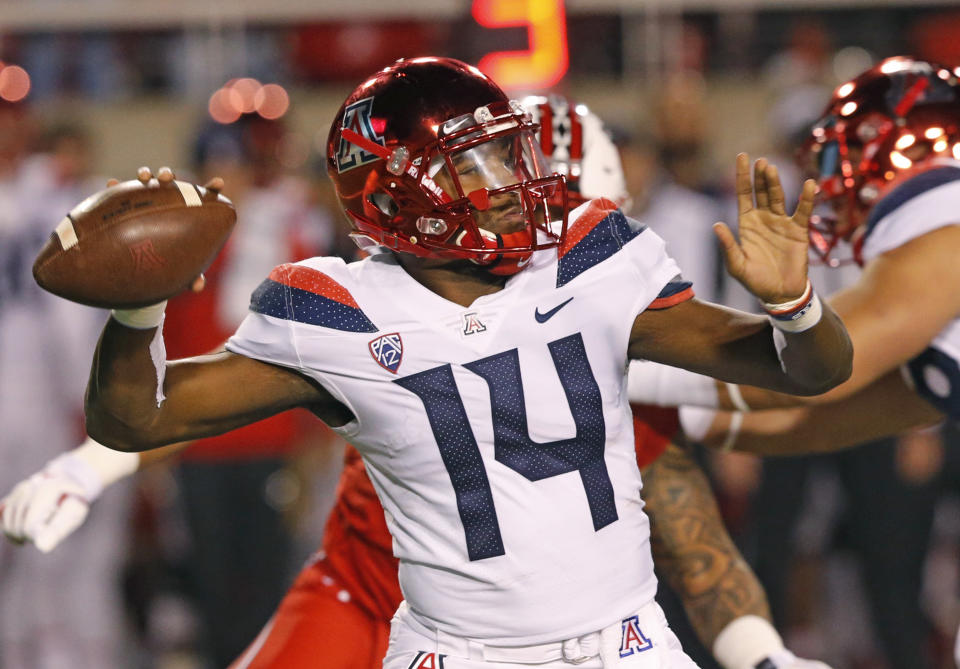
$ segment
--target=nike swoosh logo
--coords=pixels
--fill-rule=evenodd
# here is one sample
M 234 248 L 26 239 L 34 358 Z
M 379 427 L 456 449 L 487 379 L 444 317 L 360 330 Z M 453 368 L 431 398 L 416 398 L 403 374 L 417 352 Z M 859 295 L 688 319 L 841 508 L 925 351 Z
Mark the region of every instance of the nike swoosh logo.
M 538 323 L 544 323 L 557 313 L 561 309 L 569 303 L 573 298 L 572 296 L 555 307 L 544 313 L 539 313 L 539 307 L 535 308 L 535 318 Z

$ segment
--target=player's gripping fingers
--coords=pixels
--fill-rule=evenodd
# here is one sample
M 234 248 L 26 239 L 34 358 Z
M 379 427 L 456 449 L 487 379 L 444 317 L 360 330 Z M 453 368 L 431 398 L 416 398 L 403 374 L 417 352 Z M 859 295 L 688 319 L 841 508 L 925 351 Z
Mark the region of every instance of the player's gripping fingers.
M 157 174 L 157 179 L 159 183 L 164 185 L 172 183 L 175 179 L 175 175 L 172 169 L 169 167 L 164 166 L 159 168 Z
M 109 178 L 106 184 L 108 188 L 119 184 L 120 183 L 118 179 L 114 178 Z
M 75 495 L 64 495 L 56 509 L 49 519 L 40 526 L 33 538 L 33 543 L 41 552 L 48 553 L 83 524 L 89 512 L 89 504 L 83 499 Z
M 785 205 L 785 197 L 779 177 L 778 170 L 775 165 L 769 164 L 765 167 L 764 181 L 765 183 L 765 188 L 769 202 L 769 208 L 773 213 L 786 216 Z
M 204 186 L 204 188 L 218 194 L 223 190 L 224 186 L 224 180 L 220 177 L 212 177 Z
M 796 209 L 792 217 L 794 223 L 804 228 L 808 228 L 809 220 L 813 211 L 817 187 L 816 182 L 812 179 L 807 179 L 803 184 L 801 192 Z
M 760 158 L 755 161 L 754 166 L 753 188 L 756 201 L 757 209 L 770 209 L 770 203 L 768 195 L 768 188 L 766 174 L 768 164 L 765 158 Z
M 147 166 L 140 166 L 137 171 L 137 177 L 140 182 L 145 185 L 150 181 L 153 177 L 151 169 Z

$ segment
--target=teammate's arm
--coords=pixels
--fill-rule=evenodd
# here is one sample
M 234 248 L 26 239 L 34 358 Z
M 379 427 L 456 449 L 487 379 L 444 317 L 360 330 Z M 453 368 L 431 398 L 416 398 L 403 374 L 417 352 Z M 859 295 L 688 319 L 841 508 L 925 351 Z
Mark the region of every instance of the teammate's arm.
M 785 455 L 834 451 L 904 432 L 909 429 L 940 423 L 944 416 L 906 384 L 899 370 L 894 370 L 854 395 L 831 403 L 815 406 L 747 412 L 735 420 L 732 412 L 682 407 L 681 416 L 685 422 L 709 424 L 705 436 L 693 435 L 705 445 L 764 455 Z M 694 416 L 694 412 L 708 412 L 713 415 Z
M 643 495 L 651 522 L 651 540 L 655 563 L 663 576 L 680 597 L 692 626 L 702 642 L 727 669 L 745 669 L 761 666 L 815 669 L 827 669 L 822 663 L 799 659 L 783 647 L 783 641 L 772 625 L 770 611 L 764 590 L 725 529 L 709 483 L 702 471 L 685 448 L 671 444 L 662 455 L 643 471 Z
M 708 481 L 686 448 L 671 444 L 662 455 L 642 471 L 644 507 L 651 519 L 651 540 L 655 563 L 669 584 L 680 597 L 689 618 L 701 641 L 710 648 L 725 625 L 741 615 L 755 615 L 770 620 L 771 615 L 764 591 L 725 529 Z

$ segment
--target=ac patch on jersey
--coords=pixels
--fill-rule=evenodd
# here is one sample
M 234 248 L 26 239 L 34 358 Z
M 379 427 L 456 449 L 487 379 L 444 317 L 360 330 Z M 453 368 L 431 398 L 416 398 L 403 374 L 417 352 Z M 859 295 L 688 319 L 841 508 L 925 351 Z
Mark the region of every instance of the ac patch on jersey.
M 643 633 L 639 626 L 638 616 L 635 615 L 622 621 L 622 638 L 619 655 L 624 658 L 634 654 L 648 650 L 653 647 L 653 643 Z
M 445 655 L 437 653 L 422 651 L 418 651 L 416 656 L 407 669 L 444 669 L 444 659 Z
M 371 354 L 376 362 L 381 366 L 391 372 L 396 373 L 401 363 L 403 350 L 402 340 L 399 333 L 390 333 L 379 337 L 369 342 L 368 346 Z
M 347 128 L 384 147 L 385 142 L 382 136 L 374 127 L 371 117 L 372 107 L 374 98 L 370 97 L 358 101 L 346 107 L 343 118 L 342 127 Z M 341 137 L 337 153 L 337 162 L 338 172 L 342 173 L 349 170 L 380 159 L 377 155 L 368 152 Z

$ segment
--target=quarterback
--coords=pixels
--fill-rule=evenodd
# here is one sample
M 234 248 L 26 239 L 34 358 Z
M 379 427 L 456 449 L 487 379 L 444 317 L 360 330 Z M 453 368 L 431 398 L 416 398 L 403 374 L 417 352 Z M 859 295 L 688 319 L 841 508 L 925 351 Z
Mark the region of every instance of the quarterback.
M 100 340 L 88 389 L 87 419 L 90 435 L 111 447 L 144 449 L 221 432 L 292 407 L 307 407 L 358 448 L 391 530 L 404 602 L 394 618 L 384 667 L 570 666 L 690 666 L 653 600 L 655 587 L 625 389 L 624 366 L 628 358 L 644 358 L 786 393 L 822 394 L 848 377 L 852 355 L 841 321 L 811 292 L 806 276 L 807 228 L 814 188 L 808 182 L 795 215 L 786 215 L 775 169 L 760 169 L 751 187 L 747 156 L 738 157 L 740 242 L 719 225 L 730 269 L 776 316 L 769 320 L 695 301 L 660 240 L 604 201 L 589 202 L 554 224 L 546 214 L 548 199 L 566 197 L 563 180 L 548 171 L 526 115 L 480 72 L 455 60 L 424 58 L 401 61 L 369 78 L 348 97 L 331 128 L 327 167 L 358 242 L 392 249 L 353 264 L 320 257 L 276 268 L 253 295 L 250 314 L 221 354 L 165 364 L 159 328 L 164 306 L 114 313 Z

